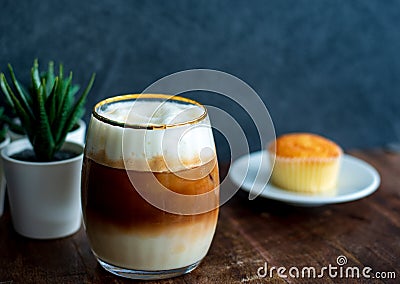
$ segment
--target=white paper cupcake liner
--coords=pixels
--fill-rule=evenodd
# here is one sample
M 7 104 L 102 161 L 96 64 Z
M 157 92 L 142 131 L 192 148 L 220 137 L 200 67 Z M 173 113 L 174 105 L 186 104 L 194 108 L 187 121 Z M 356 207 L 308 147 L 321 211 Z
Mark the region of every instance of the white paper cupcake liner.
M 291 191 L 309 194 L 333 194 L 335 190 L 340 166 L 341 154 L 337 157 L 327 158 L 290 158 L 275 156 L 275 153 L 270 153 L 271 165 L 275 158 L 275 163 L 271 178 L 272 183 L 281 188 Z

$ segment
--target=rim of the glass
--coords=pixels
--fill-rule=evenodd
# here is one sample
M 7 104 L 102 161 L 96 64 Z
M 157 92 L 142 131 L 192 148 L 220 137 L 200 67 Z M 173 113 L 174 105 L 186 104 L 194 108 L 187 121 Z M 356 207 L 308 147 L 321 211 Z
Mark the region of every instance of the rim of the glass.
M 163 129 L 171 128 L 185 125 L 197 123 L 204 119 L 207 115 L 207 110 L 205 106 L 198 102 L 194 100 L 180 96 L 176 95 L 158 94 L 125 94 L 105 99 L 99 102 L 95 105 L 93 109 L 92 114 L 95 118 L 103 122 L 111 125 L 125 128 L 142 129 L 152 130 Z M 136 100 L 139 99 L 162 99 L 166 101 L 177 101 L 199 106 L 203 109 L 203 113 L 199 116 L 193 119 L 184 122 L 168 124 L 147 124 L 149 125 L 130 124 L 110 119 L 98 113 L 99 108 L 107 104 L 109 104 L 129 100 Z

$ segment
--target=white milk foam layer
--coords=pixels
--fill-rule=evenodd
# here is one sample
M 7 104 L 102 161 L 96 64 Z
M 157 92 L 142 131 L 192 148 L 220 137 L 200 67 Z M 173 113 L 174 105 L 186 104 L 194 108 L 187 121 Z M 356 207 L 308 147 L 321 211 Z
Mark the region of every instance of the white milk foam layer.
M 136 102 L 118 102 L 107 106 L 107 108 L 98 111 L 99 114 L 109 119 L 126 123 L 145 126 L 150 125 L 161 125 L 177 123 L 182 123 L 193 120 L 202 115 L 204 111 L 201 107 L 194 105 L 181 104 L 176 102 L 156 101 L 138 101 Z
M 147 126 L 160 126 L 181 123 L 186 124 L 164 129 L 135 129 L 116 126 L 103 122 L 92 116 L 88 131 L 86 147 L 86 155 L 97 162 L 109 166 L 119 168 L 125 168 L 130 170 L 159 172 L 184 170 L 204 164 L 216 157 L 215 147 L 210 124 L 208 116 L 197 123 L 185 123 L 195 120 L 203 114 L 204 110 L 201 106 L 183 104 L 167 101 L 139 101 L 118 102 L 107 106 L 106 108 L 97 110 L 98 114 L 108 119 L 132 125 Z

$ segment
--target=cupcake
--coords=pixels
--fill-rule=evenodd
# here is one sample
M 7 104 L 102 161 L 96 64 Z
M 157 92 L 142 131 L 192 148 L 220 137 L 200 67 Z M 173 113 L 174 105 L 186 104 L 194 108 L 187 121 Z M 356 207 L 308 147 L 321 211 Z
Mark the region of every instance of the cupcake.
M 321 136 L 309 133 L 293 133 L 280 136 L 268 145 L 268 150 L 270 154 L 271 165 L 275 156 L 275 162 L 271 177 L 271 182 L 280 188 L 299 193 L 314 194 L 332 194 L 335 192 L 342 153 L 342 149 L 334 142 Z

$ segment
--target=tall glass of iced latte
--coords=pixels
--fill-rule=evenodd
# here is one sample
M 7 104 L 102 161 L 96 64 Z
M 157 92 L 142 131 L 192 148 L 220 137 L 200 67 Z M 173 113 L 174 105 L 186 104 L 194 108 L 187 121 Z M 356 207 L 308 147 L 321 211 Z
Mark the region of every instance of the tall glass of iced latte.
M 156 94 L 140 94 L 119 96 L 101 101 L 94 108 L 88 130 L 82 174 L 82 204 L 85 228 L 92 250 L 101 266 L 114 274 L 135 279 L 158 279 L 172 277 L 190 272 L 197 267 L 209 249 L 217 224 L 219 200 L 219 175 L 215 147 L 209 119 L 206 108 L 197 102 L 182 97 Z

